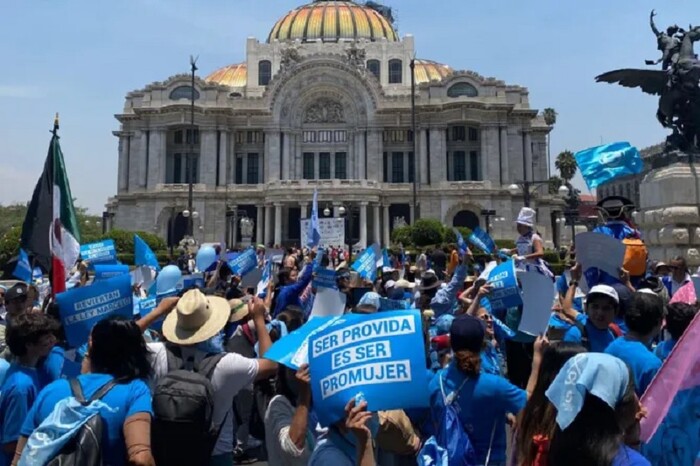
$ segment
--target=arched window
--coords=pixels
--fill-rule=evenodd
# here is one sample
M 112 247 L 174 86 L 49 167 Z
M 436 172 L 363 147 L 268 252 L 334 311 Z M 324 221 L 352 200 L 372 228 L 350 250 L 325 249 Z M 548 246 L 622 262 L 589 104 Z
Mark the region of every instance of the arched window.
M 389 84 L 402 84 L 403 68 L 403 64 L 401 60 L 397 59 L 393 59 L 389 61 Z
M 381 64 L 379 60 L 373 59 L 367 61 L 367 68 L 371 73 L 375 75 L 378 80 L 382 79 L 381 78 Z
M 192 92 L 193 90 L 191 86 L 185 85 L 184 86 L 180 86 L 174 89 L 170 94 L 169 98 L 172 100 L 178 100 L 183 99 L 192 100 Z M 199 92 L 194 88 L 194 99 L 197 100 L 200 98 Z
M 478 92 L 476 88 L 472 85 L 468 83 L 464 82 L 460 82 L 453 85 L 449 88 L 447 93 L 448 97 L 454 98 L 462 96 L 470 97 L 474 97 L 478 96 Z
M 271 62 L 267 60 L 259 61 L 258 74 L 258 81 L 260 86 L 267 86 L 272 78 Z
M 473 230 L 480 225 L 479 218 L 474 212 L 468 210 L 463 210 L 458 212 L 453 219 L 453 227 L 466 227 Z

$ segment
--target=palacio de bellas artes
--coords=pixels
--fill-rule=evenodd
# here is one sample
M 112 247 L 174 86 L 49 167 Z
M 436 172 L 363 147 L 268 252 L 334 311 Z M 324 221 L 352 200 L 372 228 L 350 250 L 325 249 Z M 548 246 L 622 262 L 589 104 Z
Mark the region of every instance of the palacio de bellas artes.
M 247 38 L 246 61 L 200 71 L 205 65 L 192 61 L 191 73 L 178 74 L 128 93 L 118 119 L 118 193 L 108 201 L 105 217 L 110 228 L 153 231 L 175 244 L 186 235 L 191 216 L 193 237 L 200 243 L 225 241 L 232 246 L 248 242 L 285 245 L 301 243 L 300 219 L 309 217 L 313 190 L 318 187 L 319 210 L 328 217 L 350 216 L 350 236 L 359 249 L 375 242 L 389 244 L 392 229 L 420 218 L 436 218 L 448 226 L 483 227 L 489 220 L 494 238 L 511 238 L 513 221 L 526 199 L 511 186 L 521 180 L 548 180 L 547 137 L 552 128 L 546 124 L 541 112 L 529 106 L 528 88 L 480 75 L 477 70 L 459 70 L 415 54 L 418 36 L 397 31 L 391 9 L 372 3 L 316 0 L 271 20 L 267 38 Z M 556 243 L 557 223 L 565 203 L 542 186 L 528 202 L 537 212 L 537 228 L 548 244 Z

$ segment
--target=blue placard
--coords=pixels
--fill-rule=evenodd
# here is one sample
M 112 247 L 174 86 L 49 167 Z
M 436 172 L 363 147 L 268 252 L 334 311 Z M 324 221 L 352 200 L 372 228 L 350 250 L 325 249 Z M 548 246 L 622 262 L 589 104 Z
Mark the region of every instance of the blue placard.
M 94 274 L 94 281 L 99 281 L 104 280 L 125 274 L 129 274 L 129 266 L 120 264 L 96 264 L 94 267 L 95 276 Z
M 377 260 L 375 250 L 375 246 L 370 246 L 358 256 L 352 265 L 352 270 L 357 271 L 361 278 L 369 280 L 373 282 L 376 278 Z
M 229 267 L 234 275 L 242 277 L 257 267 L 257 256 L 254 248 L 250 247 L 241 253 L 236 255 L 231 259 L 228 262 Z
M 337 287 L 336 274 L 334 270 L 331 270 L 319 268 L 314 272 L 313 288 L 325 288 L 338 289 Z
M 148 297 L 143 299 L 139 304 L 140 309 L 140 313 L 141 319 L 145 317 L 149 314 L 155 309 L 157 305 L 162 299 L 171 295 L 176 295 L 173 293 L 170 294 L 156 297 Z M 161 319 L 153 323 L 150 328 L 159 332 L 162 332 L 162 326 L 163 320 Z
M 359 314 L 345 314 L 309 338 L 309 361 L 315 410 L 321 424 L 326 427 L 343 418 L 345 404 L 361 392 L 368 404 L 368 411 L 429 407 L 428 378 L 426 374 L 424 348 L 421 318 L 418 311 L 410 310 L 367 315 Z
M 380 298 L 380 304 L 379 311 L 405 310 L 410 308 L 410 303 L 406 300 L 397 300 L 385 298 Z
M 89 286 L 75 288 L 59 294 L 56 297 L 62 324 L 69 344 L 73 347 L 78 347 L 87 341 L 92 327 L 101 320 L 112 315 L 120 315 L 130 319 L 133 314 L 131 283 L 131 275 L 125 274 L 94 283 Z
M 83 260 L 91 263 L 89 264 L 96 264 L 100 263 L 105 264 L 116 263 L 117 256 L 114 241 L 111 239 L 110 239 L 99 242 L 82 245 L 80 247 L 80 255 Z
M 310 336 L 325 328 L 340 317 L 338 316 L 329 316 L 325 317 L 317 317 L 310 320 L 298 329 L 277 341 L 267 351 L 264 356 L 265 358 L 296 370 L 303 364 L 308 362 L 308 340 Z
M 201 289 L 205 288 L 205 283 L 204 278 L 202 273 L 196 273 L 189 275 L 183 276 L 176 286 L 177 291 L 187 290 L 195 287 Z
M 487 282 L 492 286 L 492 290 L 488 296 L 489 301 L 493 310 L 498 310 L 512 308 L 522 305 L 522 301 L 521 292 L 518 286 L 517 281 L 514 262 L 513 260 L 509 260 L 497 266 L 489 273 Z
M 476 227 L 472 232 L 468 239 L 468 242 L 478 248 L 482 251 L 487 254 L 493 254 L 496 250 L 496 245 L 494 241 L 487 232 L 478 227 Z

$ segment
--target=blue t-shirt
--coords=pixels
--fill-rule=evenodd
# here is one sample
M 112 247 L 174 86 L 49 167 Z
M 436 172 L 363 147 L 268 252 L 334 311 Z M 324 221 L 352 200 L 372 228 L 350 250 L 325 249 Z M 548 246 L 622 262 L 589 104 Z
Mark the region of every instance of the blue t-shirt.
M 0 446 L 19 440 L 21 427 L 41 388 L 37 370 L 33 368 L 12 364 L 7 373 L 0 392 Z M 0 466 L 9 466 L 12 461 L 14 454 L 8 454 L 0 449 Z
M 662 361 L 655 355 L 641 342 L 629 340 L 625 338 L 618 338 L 607 347 L 605 353 L 615 356 L 625 362 L 630 368 L 633 374 L 635 383 L 635 391 L 640 398 L 662 365 Z
M 59 346 L 54 346 L 50 353 L 48 355 L 37 368 L 38 375 L 41 389 L 50 383 L 61 378 L 63 370 L 63 366 L 65 358 L 65 350 Z
M 568 291 L 569 287 L 567 276 L 563 274 L 557 278 L 556 283 L 556 288 L 558 293 L 562 296 L 566 296 Z M 573 308 L 579 312 L 583 312 L 583 298 L 575 296 L 572 303 L 573 304 Z
M 635 450 L 624 445 L 618 450 L 618 452 L 613 460 L 612 466 L 651 466 L 651 464 L 645 457 Z
M 610 329 L 600 330 L 593 325 L 585 314 L 579 314 L 576 320 L 584 326 L 585 328 L 588 341 L 587 348 L 590 352 L 604 352 L 608 345 L 614 341 L 616 337 Z M 563 341 L 582 344 L 583 337 L 580 328 L 577 326 L 573 326 L 564 334 Z
M 104 464 L 114 466 L 126 464 L 126 449 L 123 428 L 125 420 L 132 415 L 143 412 L 152 414 L 151 401 L 151 394 L 147 384 L 142 380 L 133 380 L 130 382 L 116 385 L 102 398 L 103 402 L 111 408 L 116 408 L 116 412 L 105 410 L 99 411 L 106 424 L 105 437 L 102 441 Z M 32 408 L 28 414 L 21 428 L 21 434 L 28 437 L 52 411 L 55 405 L 61 400 L 71 396 L 70 386 L 67 380 L 59 380 L 49 385 L 42 390 Z M 98 390 L 113 378 L 110 374 L 86 374 L 78 377 L 86 400 Z
M 481 358 L 481 372 L 501 376 L 503 375 L 502 366 L 502 356 L 499 350 L 489 341 L 480 354 Z
M 478 377 L 470 378 L 464 384 L 458 394 L 455 401 L 458 405 L 460 419 L 474 447 L 478 464 L 484 463 L 488 452 L 493 431 L 493 442 L 490 461 L 494 463 L 504 462 L 506 458 L 506 434 L 505 429 L 506 413 L 517 414 L 526 404 L 526 392 L 515 386 L 502 377 L 482 372 Z M 446 395 L 458 390 L 466 378 L 465 374 L 459 370 L 453 361 L 446 369 L 437 373 L 430 384 L 431 406 L 444 407 L 439 377 L 443 377 L 444 390 Z
M 670 339 L 661 342 L 655 347 L 654 353 L 661 361 L 665 361 L 667 357 L 668 357 L 678 341 L 674 339 Z

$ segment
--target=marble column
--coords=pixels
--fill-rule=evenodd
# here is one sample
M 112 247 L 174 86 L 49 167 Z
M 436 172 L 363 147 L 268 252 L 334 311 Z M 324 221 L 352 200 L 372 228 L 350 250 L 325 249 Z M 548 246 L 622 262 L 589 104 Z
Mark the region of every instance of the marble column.
M 227 163 L 229 159 L 228 154 L 229 143 L 230 137 L 230 133 L 223 129 L 220 133 L 219 155 L 218 162 L 219 160 L 218 185 L 221 186 L 225 186 L 227 183 L 227 176 L 228 170 Z
M 272 206 L 268 205 L 265 208 L 265 221 L 264 230 L 265 244 L 266 246 L 273 242 L 272 231 Z
M 360 229 L 359 234 L 360 238 L 359 240 L 361 249 L 365 249 L 367 246 L 367 208 L 368 202 L 359 202 L 360 216 Z
M 217 145 L 217 131 L 213 130 L 201 131 L 202 135 L 200 149 L 200 154 L 198 159 L 199 173 L 199 179 L 198 183 L 204 184 L 208 186 L 212 186 L 216 184 L 216 167 L 217 155 L 216 151 Z M 192 159 L 197 161 L 197 158 Z
M 282 170 L 281 179 L 286 180 L 291 179 L 290 172 L 291 146 L 292 148 L 292 137 L 291 133 L 286 131 L 282 133 Z
M 366 159 L 370 157 L 366 157 L 365 144 L 365 131 L 360 131 L 354 132 L 355 136 L 354 138 L 355 158 L 355 167 L 356 179 L 362 180 L 367 178 L 366 175 L 367 172 L 366 167 Z
M 384 211 L 383 214 L 384 218 L 383 225 L 383 233 L 382 246 L 387 247 L 390 243 L 390 215 L 389 210 L 390 204 L 384 204 L 383 207 Z
M 274 243 L 278 246 L 282 244 L 282 204 L 277 203 L 273 206 L 275 207 Z
M 413 203 L 410 203 L 409 206 L 410 212 L 409 214 L 410 218 L 408 222 L 409 225 L 413 225 L 415 222 L 415 211 Z
M 418 177 L 418 182 L 421 184 L 428 184 L 431 182 L 428 178 L 428 168 L 427 145 L 427 131 L 418 128 L 416 136 L 417 137 L 416 144 L 418 152 L 416 156 L 416 163 L 418 163 L 419 170 Z
M 267 174 L 266 178 L 266 182 L 275 182 L 280 180 L 280 133 L 277 131 L 267 131 L 265 134 L 265 169 Z
M 130 142 L 129 178 L 128 183 L 129 191 L 134 191 L 144 186 L 144 179 L 142 175 L 145 170 L 145 152 L 146 146 L 145 142 L 146 138 L 146 131 L 136 131 Z
M 373 204 L 373 223 L 374 229 L 373 242 L 381 243 L 381 231 L 380 204 Z
M 257 209 L 256 222 L 256 241 L 258 244 L 262 244 L 265 242 L 263 237 L 264 229 L 264 205 L 258 205 L 256 211 Z
M 531 134 L 528 129 L 528 131 L 524 131 L 524 154 L 525 164 L 523 176 L 524 180 L 534 180 L 534 174 L 532 170 L 532 145 Z
M 118 148 L 118 192 L 122 192 L 126 190 L 127 182 L 126 182 L 128 174 L 126 170 L 127 164 L 127 137 L 122 135 L 119 139 Z
M 445 128 L 431 128 L 430 132 L 431 162 L 431 175 L 433 183 L 440 183 L 448 180 L 445 163 L 446 157 L 446 139 Z
M 148 189 L 153 190 L 157 184 L 165 183 L 166 175 L 166 165 L 167 155 L 166 142 L 167 132 L 164 130 L 157 129 L 159 130 L 151 130 L 151 140 L 149 149 L 150 155 L 149 160 L 148 183 Z
M 511 177 L 509 171 L 509 159 L 508 136 L 508 130 L 507 126 L 501 126 L 499 132 L 500 130 L 500 155 L 499 159 L 500 163 L 499 171 L 500 169 L 499 182 L 502 178 L 503 182 L 503 185 L 507 185 L 511 182 Z
M 232 218 L 232 226 L 231 224 L 232 231 L 232 235 L 233 247 L 237 246 L 238 240 L 238 227 L 239 223 L 238 210 L 238 206 L 234 204 L 231 208 L 231 209 L 234 213 L 233 217 L 229 217 Z
M 347 179 L 359 179 L 358 172 L 357 160 L 357 156 L 355 147 L 355 132 L 351 130 L 348 130 L 347 135 L 347 140 L 348 146 L 346 160 L 346 175 Z
M 308 217 L 308 204 L 305 202 L 300 202 L 299 205 L 301 209 L 300 219 L 307 219 Z

